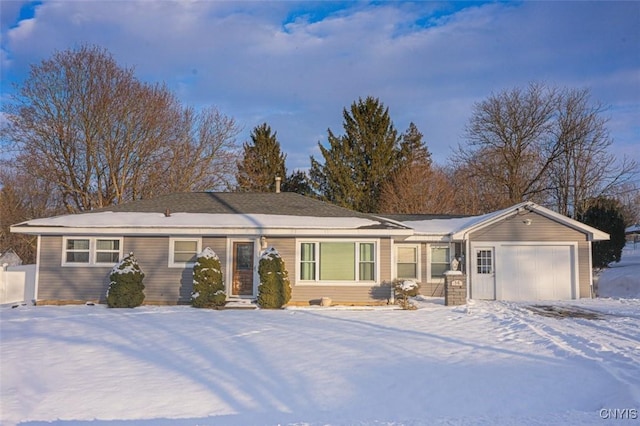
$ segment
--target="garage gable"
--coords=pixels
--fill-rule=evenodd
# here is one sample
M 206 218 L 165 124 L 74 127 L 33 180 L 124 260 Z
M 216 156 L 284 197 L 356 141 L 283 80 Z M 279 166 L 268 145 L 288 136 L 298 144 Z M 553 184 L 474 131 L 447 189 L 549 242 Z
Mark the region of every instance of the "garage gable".
M 564 300 L 591 296 L 592 277 L 591 272 L 591 241 L 609 238 L 607 234 L 530 203 L 525 203 L 505 210 L 454 234 L 468 242 L 469 298 L 521 301 L 534 300 Z

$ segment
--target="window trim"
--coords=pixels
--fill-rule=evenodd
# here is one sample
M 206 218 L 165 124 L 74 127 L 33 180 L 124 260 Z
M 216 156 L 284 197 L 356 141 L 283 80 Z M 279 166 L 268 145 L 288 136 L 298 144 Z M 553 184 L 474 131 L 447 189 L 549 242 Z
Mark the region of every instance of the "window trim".
M 114 267 L 119 261 L 123 259 L 123 245 L 124 237 L 96 236 L 63 236 L 62 243 L 61 266 L 64 267 Z M 88 262 L 67 262 L 67 254 L 69 251 L 80 252 L 85 252 L 88 250 L 67 250 L 66 246 L 69 240 L 89 240 L 89 258 Z M 106 252 L 115 253 L 115 250 L 97 250 L 97 240 L 117 241 L 119 242 L 118 257 L 118 262 L 97 262 L 97 252 Z
M 409 244 L 402 243 L 398 244 L 394 244 L 394 258 L 393 263 L 394 271 L 394 275 L 396 279 L 412 279 L 418 282 L 422 282 L 422 244 L 417 243 L 415 244 Z M 398 275 L 398 248 L 402 248 L 410 247 L 416 249 L 416 277 L 402 277 Z
M 360 286 L 369 286 L 378 285 L 380 274 L 380 240 L 371 238 L 355 239 L 344 239 L 321 238 L 317 239 L 296 239 L 295 269 L 296 285 L 321 286 L 339 285 Z M 319 280 L 320 275 L 321 261 L 319 258 L 320 254 L 320 244 L 324 242 L 341 243 L 350 243 L 354 244 L 355 256 L 354 255 L 355 280 Z M 367 244 L 373 244 L 374 248 L 374 280 L 360 280 L 360 243 Z M 301 275 L 302 252 L 301 248 L 304 243 L 314 244 L 315 264 L 315 280 L 302 280 Z
M 196 251 L 196 255 L 202 251 L 202 238 L 176 237 L 169 237 L 168 262 L 168 268 L 180 268 L 185 269 L 191 267 L 191 268 L 195 265 L 195 261 L 193 262 L 175 262 L 175 253 L 174 246 L 175 242 L 180 241 L 197 242 Z

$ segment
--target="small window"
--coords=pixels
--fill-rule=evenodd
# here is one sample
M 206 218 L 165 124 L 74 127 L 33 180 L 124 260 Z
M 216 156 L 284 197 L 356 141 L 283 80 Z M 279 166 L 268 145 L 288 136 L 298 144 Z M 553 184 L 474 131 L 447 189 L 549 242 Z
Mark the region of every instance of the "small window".
M 301 257 L 300 280 L 315 280 L 316 261 L 315 250 L 315 243 L 301 243 Z
M 431 246 L 431 261 L 430 259 L 431 272 L 430 273 L 431 279 L 441 279 L 444 277 L 444 273 L 449 269 L 449 248 L 441 246 Z
M 396 246 L 396 277 L 406 279 L 418 279 L 418 246 L 403 246 Z
M 90 239 L 67 239 L 66 242 L 65 263 L 71 263 L 90 264 Z
M 119 262 L 120 252 L 120 240 L 108 240 L 98 239 L 96 242 L 96 263 L 104 263 L 113 264 Z
M 170 239 L 170 252 L 169 267 L 182 267 L 193 266 L 195 263 L 197 255 L 200 251 L 201 242 L 200 239 Z
M 359 243 L 360 250 L 359 265 L 360 265 L 359 274 L 359 279 L 362 281 L 375 281 L 375 247 L 373 243 Z
M 480 249 L 482 250 L 477 250 L 476 254 L 477 258 L 477 274 L 491 274 L 493 270 L 492 263 L 492 250 L 484 250 Z

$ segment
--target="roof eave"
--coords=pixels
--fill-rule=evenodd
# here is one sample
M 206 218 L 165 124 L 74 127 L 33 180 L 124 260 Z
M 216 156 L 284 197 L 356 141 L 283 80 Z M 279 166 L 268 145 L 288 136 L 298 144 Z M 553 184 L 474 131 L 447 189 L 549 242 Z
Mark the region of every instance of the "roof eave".
M 156 235 L 160 236 L 179 235 L 253 235 L 265 234 L 272 236 L 295 236 L 328 235 L 343 236 L 351 235 L 384 236 L 408 236 L 414 234 L 411 229 L 333 228 L 296 228 L 274 227 L 76 227 L 54 226 L 33 226 L 15 225 L 10 228 L 11 233 L 18 233 L 34 235 L 124 235 L 132 236 L 141 235 Z

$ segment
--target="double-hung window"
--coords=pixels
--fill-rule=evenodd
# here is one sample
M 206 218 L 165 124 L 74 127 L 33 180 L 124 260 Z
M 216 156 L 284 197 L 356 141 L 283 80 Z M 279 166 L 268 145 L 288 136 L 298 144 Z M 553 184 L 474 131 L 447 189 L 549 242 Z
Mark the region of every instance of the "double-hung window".
M 169 263 L 169 267 L 178 267 L 182 268 L 192 266 L 195 264 L 197 255 L 201 250 L 201 240 L 198 238 L 170 238 Z
M 367 241 L 312 241 L 299 243 L 300 253 L 299 274 L 301 281 L 324 282 L 371 282 L 376 280 L 377 268 L 377 258 L 376 243 Z
M 63 247 L 62 262 L 63 266 L 74 266 L 113 265 L 119 261 L 122 257 L 122 238 L 73 237 L 65 237 L 63 240 Z
M 448 246 L 437 246 L 433 245 L 435 246 L 431 246 L 430 269 L 430 278 L 433 280 L 444 279 L 444 274 L 449 268 L 449 257 L 450 252 Z
M 396 278 L 403 279 L 407 279 L 420 280 L 419 275 L 419 246 L 414 244 L 410 245 L 396 245 Z

